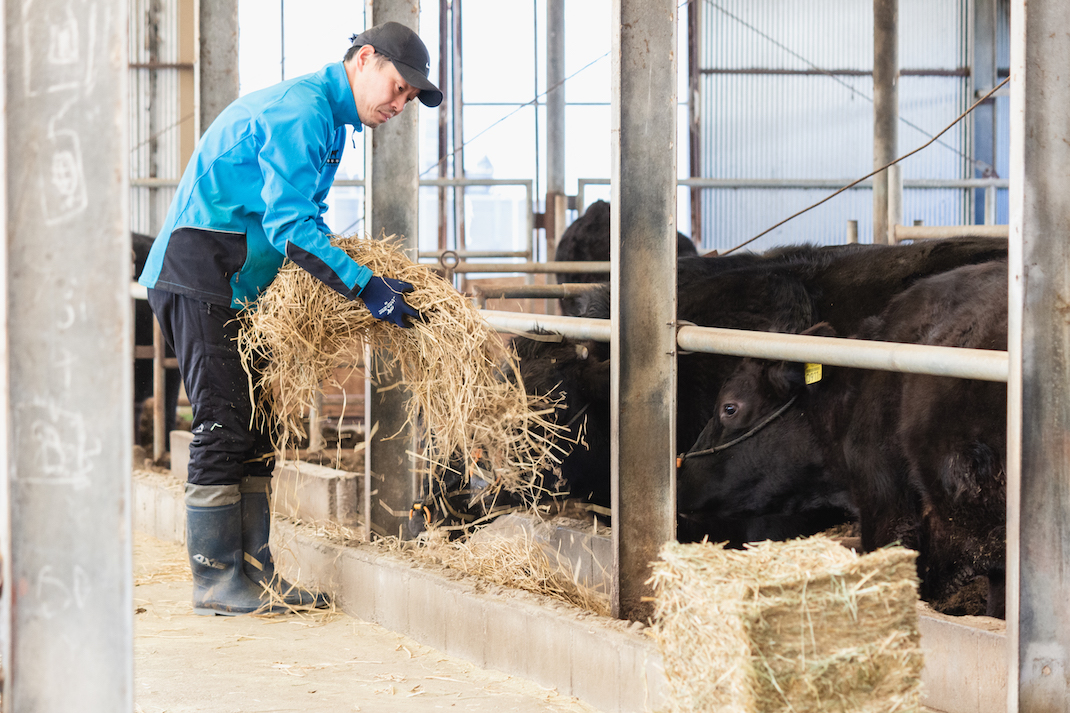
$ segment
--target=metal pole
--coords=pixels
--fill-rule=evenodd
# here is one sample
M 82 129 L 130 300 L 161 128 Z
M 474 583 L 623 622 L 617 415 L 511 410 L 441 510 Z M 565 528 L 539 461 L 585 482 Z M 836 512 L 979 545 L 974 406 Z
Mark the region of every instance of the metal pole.
M 200 16 L 199 20 L 200 36 L 199 58 L 200 66 L 200 130 L 205 130 L 224 108 L 239 97 L 238 48 L 238 0 L 200 0 Z
M 1066 319 L 1066 295 L 1070 294 L 1070 243 L 1064 237 L 1070 233 L 1070 129 L 1065 118 L 1070 111 L 1070 91 L 1063 68 L 1070 66 L 1070 34 L 1053 29 L 1070 27 L 1070 5 L 1061 0 L 1014 0 L 1011 4 L 1010 264 L 1008 470 L 1008 515 L 1007 624 L 1010 661 L 1007 711 L 1027 713 L 1070 710 L 1070 487 L 1070 381 L 1066 378 L 1070 331 Z
M 851 244 L 858 244 L 858 220 L 847 220 L 846 237 L 846 243 Z
M 874 94 L 874 169 L 885 165 L 896 158 L 898 139 L 898 93 L 897 89 L 898 69 L 898 0 L 873 0 L 874 40 L 874 65 L 873 72 Z M 873 190 L 874 244 L 886 244 L 890 242 L 887 223 L 889 192 L 888 173 L 883 172 L 873 177 Z
M 438 87 L 448 87 L 450 35 L 450 0 L 439 0 L 439 72 Z M 452 103 L 447 95 L 438 108 L 438 154 L 439 158 L 437 174 L 440 179 L 447 178 L 449 143 L 448 137 L 449 115 Z M 437 190 L 438 240 L 437 244 L 440 251 L 448 250 L 447 189 L 444 185 Z
M 415 261 L 418 247 L 418 114 L 420 105 L 417 100 L 395 118 L 379 127 L 368 131 L 367 170 L 367 224 L 372 237 L 377 239 L 382 234 L 400 236 L 408 257 Z M 371 524 L 389 535 L 405 534 L 405 516 L 419 495 L 420 487 L 413 458 L 408 454 L 420 451 L 411 428 L 405 427 L 408 392 L 399 387 L 373 394 L 366 402 L 368 432 L 377 427 L 379 438 L 369 438 L 366 462 L 366 483 L 371 484 L 373 471 L 382 478 L 370 510 Z M 370 27 L 391 20 L 407 25 L 418 31 L 419 0 L 369 0 L 366 4 Z M 388 374 L 393 355 L 375 352 L 368 367 L 370 377 L 381 373 Z M 382 387 L 392 385 L 398 376 L 384 376 Z
M 689 2 L 687 6 L 688 50 L 688 91 L 689 156 L 690 160 L 689 175 L 694 178 L 701 177 L 702 173 L 701 152 L 701 139 L 699 99 L 701 88 L 701 83 L 699 44 L 699 16 L 701 3 Z M 694 186 L 690 192 L 691 226 L 691 238 L 697 248 L 702 246 L 702 191 Z
M 0 472 L 0 533 L 4 572 L 0 614 L 4 711 L 80 711 L 103 713 L 133 710 L 131 505 L 132 351 L 129 285 L 130 281 L 127 0 L 74 3 L 63 0 L 4 4 L 4 81 L 5 249 L 0 252 L 4 275 L 2 360 L 3 428 L 0 432 L 4 465 Z
M 894 245 L 897 241 L 896 236 L 896 227 L 904 223 L 902 174 L 901 165 L 897 164 L 889 167 L 887 174 L 888 197 L 887 204 L 888 209 L 887 216 L 887 242 Z
M 612 607 L 615 616 L 639 620 L 651 615 L 649 579 L 650 566 L 666 542 L 675 539 L 676 249 L 676 159 L 677 73 L 676 50 L 677 4 L 674 0 L 613 0 L 611 135 L 612 214 L 611 237 L 613 339 L 611 343 L 612 491 L 614 569 Z
M 997 0 L 971 0 L 973 10 L 970 22 L 970 73 L 966 80 L 972 102 L 997 84 L 996 29 Z M 990 99 L 970 113 L 968 125 L 972 136 L 973 157 L 991 167 L 995 167 L 995 99 Z M 995 192 L 977 190 L 973 192 L 975 202 L 974 217 L 972 222 L 990 224 L 989 217 L 990 210 L 994 221 L 994 202 Z M 993 176 L 995 171 L 977 167 L 966 175 Z M 983 207 L 975 204 L 983 196 Z
M 453 49 L 452 58 L 452 91 L 448 92 L 452 107 L 453 129 L 453 178 L 460 179 L 465 177 L 463 145 L 464 141 L 463 122 L 463 56 L 462 33 L 463 21 L 462 0 L 452 0 Z M 455 249 L 462 250 L 466 247 L 465 206 L 465 187 L 461 185 L 454 188 L 454 219 Z
M 545 203 L 545 216 L 546 259 L 551 261 L 555 253 L 557 241 L 564 230 L 567 207 L 565 194 L 566 156 L 565 152 L 566 130 L 565 75 L 565 21 L 564 0 L 547 0 L 547 49 L 546 60 L 547 90 L 546 102 L 547 124 L 547 189 Z

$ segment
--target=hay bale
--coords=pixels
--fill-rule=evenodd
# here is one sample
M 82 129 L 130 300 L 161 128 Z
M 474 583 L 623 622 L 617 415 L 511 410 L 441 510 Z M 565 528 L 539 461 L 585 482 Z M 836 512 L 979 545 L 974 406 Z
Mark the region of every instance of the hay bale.
M 860 556 L 823 536 L 793 541 L 756 543 L 741 551 L 710 544 L 667 544 L 654 566 L 655 608 L 654 634 L 663 657 L 674 711 L 728 711 L 744 713 L 841 711 L 855 713 L 919 710 L 922 658 L 916 608 L 917 597 L 916 552 L 895 546 Z
M 410 261 L 394 240 L 337 238 L 332 242 L 378 275 L 403 280 L 415 286 L 405 300 L 422 314 L 425 320 L 406 330 L 374 319 L 361 300 L 348 300 L 293 263 L 287 263 L 253 307 L 243 311 L 239 346 L 247 367 L 255 361 L 261 368 L 265 402 L 258 405 L 261 417 L 270 418 L 280 452 L 295 436 L 304 437 L 303 419 L 322 384 L 336 385 L 335 370 L 360 363 L 366 347 L 394 356 L 386 374 L 368 374 L 374 380 L 397 376 L 410 395 L 407 405 L 408 422 L 424 445 L 420 457 L 427 473 L 446 469 L 452 457 L 462 462 L 466 477 L 476 475 L 507 490 L 534 498 L 539 486 L 539 473 L 550 469 L 570 446 L 558 436 L 563 430 L 553 419 L 554 402 L 526 395 L 515 355 L 460 292 L 426 266 Z

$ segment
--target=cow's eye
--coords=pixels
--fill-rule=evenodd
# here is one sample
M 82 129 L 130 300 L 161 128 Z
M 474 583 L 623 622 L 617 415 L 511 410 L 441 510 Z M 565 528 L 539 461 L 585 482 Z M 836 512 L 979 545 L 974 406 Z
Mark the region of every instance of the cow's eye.
M 733 403 L 728 403 L 723 406 L 722 412 L 725 417 L 731 417 L 735 416 L 738 411 L 737 405 Z

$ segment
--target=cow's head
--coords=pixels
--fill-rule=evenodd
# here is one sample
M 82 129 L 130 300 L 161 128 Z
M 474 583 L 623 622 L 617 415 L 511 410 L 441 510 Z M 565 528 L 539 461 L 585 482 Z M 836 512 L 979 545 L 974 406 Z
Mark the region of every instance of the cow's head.
M 720 389 L 715 415 L 706 425 L 693 447 L 681 457 L 677 480 L 681 539 L 697 539 L 704 537 L 738 543 L 760 539 L 782 539 L 810 534 L 850 519 L 852 513 L 846 491 L 826 475 L 820 446 L 798 398 L 805 385 L 805 365 L 754 359 L 745 359 Z M 822 326 L 809 332 L 813 334 L 831 331 Z

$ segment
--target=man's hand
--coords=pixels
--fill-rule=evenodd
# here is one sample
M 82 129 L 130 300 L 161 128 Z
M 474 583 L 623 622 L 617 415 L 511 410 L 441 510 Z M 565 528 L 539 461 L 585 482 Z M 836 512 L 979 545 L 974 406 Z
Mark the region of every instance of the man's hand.
M 373 275 L 359 295 L 375 319 L 391 322 L 400 327 L 406 328 L 412 325 L 405 317 L 415 320 L 421 319 L 420 313 L 408 305 L 404 298 L 403 293 L 413 292 L 413 285 L 403 281 Z

